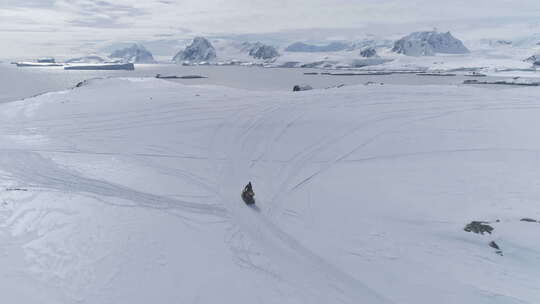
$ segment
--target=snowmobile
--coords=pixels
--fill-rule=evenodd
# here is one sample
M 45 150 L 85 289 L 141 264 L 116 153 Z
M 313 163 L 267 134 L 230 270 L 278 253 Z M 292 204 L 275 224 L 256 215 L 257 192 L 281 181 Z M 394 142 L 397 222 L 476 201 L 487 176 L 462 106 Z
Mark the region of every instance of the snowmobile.
M 255 200 L 254 198 L 255 194 L 252 188 L 252 185 L 250 181 L 245 187 L 242 192 L 241 195 L 242 199 L 247 205 L 251 205 L 255 204 Z

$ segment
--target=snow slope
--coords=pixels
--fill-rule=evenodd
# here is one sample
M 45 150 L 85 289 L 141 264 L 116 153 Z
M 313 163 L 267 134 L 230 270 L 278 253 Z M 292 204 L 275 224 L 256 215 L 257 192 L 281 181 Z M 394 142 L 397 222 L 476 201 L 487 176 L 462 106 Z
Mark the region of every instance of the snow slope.
M 300 92 L 257 92 L 207 86 L 185 86 L 160 79 L 95 79 L 81 87 L 0 105 L 0 238 L 1 242 L 0 285 L 3 303 L 449 303 L 538 303 L 540 299 L 540 224 L 519 221 L 523 216 L 539 219 L 540 179 L 538 124 L 540 91 L 533 88 L 497 90 L 459 86 L 362 86 Z M 493 235 L 476 235 L 462 230 L 472 220 L 493 221 Z M 257 208 L 246 207 L 240 199 L 240 190 L 251 179 L 256 193 Z M 500 257 L 487 244 L 495 240 L 504 253 Z

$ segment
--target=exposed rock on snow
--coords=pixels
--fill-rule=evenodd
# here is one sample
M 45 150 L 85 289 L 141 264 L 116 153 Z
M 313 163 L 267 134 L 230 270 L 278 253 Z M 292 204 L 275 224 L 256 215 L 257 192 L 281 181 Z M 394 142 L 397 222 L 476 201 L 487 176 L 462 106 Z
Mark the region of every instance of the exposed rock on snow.
M 442 33 L 434 31 L 427 31 L 425 32 L 416 32 L 402 38 L 395 42 L 392 51 L 409 56 L 432 56 L 437 53 L 456 54 L 462 54 L 470 52 L 463 44 L 461 41 L 452 36 L 450 32 Z
M 277 51 L 275 47 L 258 42 L 254 43 L 253 43 L 246 42 L 242 44 L 243 49 L 249 53 L 249 55 L 257 59 L 262 59 L 266 60 L 274 58 L 280 56 L 279 52 Z
M 194 63 L 201 62 L 207 62 L 216 59 L 216 51 L 212 44 L 204 37 L 196 37 L 190 45 L 183 50 L 179 52 L 173 57 L 172 61 L 178 63 L 185 61 L 194 62 Z
M 122 49 L 114 51 L 110 56 L 112 58 L 117 58 L 124 62 L 133 63 L 155 63 L 153 56 L 143 45 L 138 44 L 134 44 L 127 48 Z
M 293 92 L 295 92 L 302 91 L 313 90 L 313 87 L 309 86 L 311 85 L 304 84 L 300 84 L 302 85 L 295 85 L 293 88 Z
M 523 218 L 519 221 L 528 222 L 536 222 L 534 223 L 538 222 L 537 220 L 530 218 Z
M 490 247 L 494 249 L 496 249 L 495 253 L 501 256 L 503 256 L 503 253 L 501 249 L 498 244 L 494 241 L 491 241 L 489 244 Z
M 486 222 L 478 221 L 474 221 L 468 224 L 467 224 L 464 230 L 468 232 L 472 232 L 478 234 L 482 234 L 486 233 L 491 234 L 494 229 L 492 226 L 488 225 L 488 223 Z
M 489 244 L 489 246 L 495 249 L 500 250 L 500 248 L 496 242 L 495 241 L 491 241 Z
M 360 53 L 360 56 L 364 57 L 369 58 L 377 56 L 377 51 L 372 47 L 367 47 L 363 49 L 362 49 Z
M 285 51 L 290 52 L 331 52 L 342 51 L 347 49 L 351 46 L 345 43 L 339 42 L 333 42 L 329 44 L 325 45 L 312 45 L 301 42 L 297 42 L 292 44 L 285 48 Z

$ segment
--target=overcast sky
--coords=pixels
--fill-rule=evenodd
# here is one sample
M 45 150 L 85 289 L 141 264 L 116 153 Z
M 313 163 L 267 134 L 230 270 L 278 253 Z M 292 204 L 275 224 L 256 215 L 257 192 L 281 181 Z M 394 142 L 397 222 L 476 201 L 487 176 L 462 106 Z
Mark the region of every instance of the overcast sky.
M 340 37 L 338 29 L 358 29 L 358 37 L 367 32 L 386 35 L 401 34 L 405 31 L 438 27 L 444 30 L 450 30 L 468 38 L 480 35 L 495 37 L 523 36 L 539 31 L 540 13 L 540 0 L 351 0 L 147 0 L 0 0 L 0 57 L 80 54 L 94 50 L 114 42 L 123 42 L 187 38 L 196 34 L 207 35 L 261 33 L 314 29 L 328 29 L 320 39 Z

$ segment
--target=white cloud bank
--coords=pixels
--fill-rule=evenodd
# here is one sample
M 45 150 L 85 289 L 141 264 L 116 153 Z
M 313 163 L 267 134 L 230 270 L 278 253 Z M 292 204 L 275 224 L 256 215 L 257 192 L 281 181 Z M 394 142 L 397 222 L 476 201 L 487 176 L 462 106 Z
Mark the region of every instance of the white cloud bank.
M 325 29 L 356 28 L 360 31 L 395 33 L 421 27 L 438 26 L 465 34 L 474 33 L 481 35 L 523 35 L 525 31 L 533 32 L 538 29 L 540 2 L 536 0 L 509 1 L 505 0 L 448 1 L 434 0 L 295 0 L 291 1 L 279 0 L 268 1 L 254 0 L 143 0 L 0 0 L 0 57 L 49 55 L 79 53 L 113 42 L 157 39 L 157 37 L 185 38 L 187 34 L 265 33 L 301 29 L 321 28 Z

